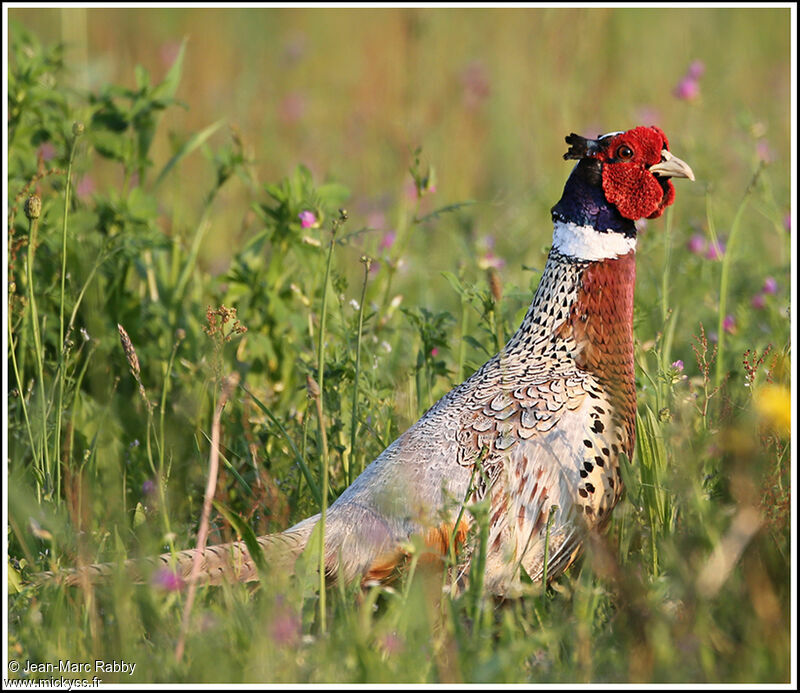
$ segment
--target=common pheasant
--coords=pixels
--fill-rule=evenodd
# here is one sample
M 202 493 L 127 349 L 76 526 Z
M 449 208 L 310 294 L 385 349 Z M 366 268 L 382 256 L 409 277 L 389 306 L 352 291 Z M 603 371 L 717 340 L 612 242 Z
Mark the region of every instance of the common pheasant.
M 632 458 L 636 404 L 632 326 L 635 275 L 636 219 L 658 217 L 674 200 L 673 176 L 695 180 L 691 167 L 670 153 L 667 138 L 658 127 L 640 127 L 589 139 L 570 133 L 565 158 L 577 160 L 558 203 L 552 209 L 553 243 L 538 287 L 522 324 L 503 349 L 463 383 L 451 390 L 380 454 L 328 509 L 324 537 L 326 571 L 341 580 L 384 581 L 395 575 L 407 558 L 410 538 L 420 537 L 429 556 L 446 554 L 451 545 L 459 546 L 462 572 L 475 552 L 472 516 L 463 505 L 488 499 L 488 534 L 485 545 L 484 588 L 498 595 L 511 595 L 519 590 L 521 569 L 534 581 L 543 579 L 546 542 L 548 579 L 561 574 L 578 556 L 587 531 L 603 529 L 624 489 L 619 469 L 621 454 Z M 244 542 L 206 547 L 199 578 L 203 583 L 256 580 L 257 570 Z M 257 539 L 272 565 L 289 564 L 303 551 L 319 518 L 317 514 L 278 534 Z M 158 566 L 169 566 L 183 578 L 189 576 L 196 549 L 127 564 L 138 577 Z M 74 571 L 62 579 L 71 585 L 111 574 L 113 564 L 97 564 Z

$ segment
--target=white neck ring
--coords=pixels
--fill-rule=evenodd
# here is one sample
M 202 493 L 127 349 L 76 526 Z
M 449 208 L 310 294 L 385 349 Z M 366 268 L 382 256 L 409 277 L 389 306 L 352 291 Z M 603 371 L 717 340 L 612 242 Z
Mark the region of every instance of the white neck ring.
M 617 258 L 635 250 L 637 241 L 636 237 L 626 237 L 622 234 L 611 230 L 600 231 L 590 226 L 581 226 L 572 222 L 554 221 L 553 248 L 563 255 L 582 260 L 597 261 Z

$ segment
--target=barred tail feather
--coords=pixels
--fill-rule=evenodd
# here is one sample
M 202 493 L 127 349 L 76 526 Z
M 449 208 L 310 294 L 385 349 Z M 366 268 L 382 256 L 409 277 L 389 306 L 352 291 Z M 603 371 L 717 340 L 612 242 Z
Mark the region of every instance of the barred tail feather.
M 122 563 L 102 563 L 89 565 L 66 572 L 44 572 L 35 576 L 34 580 L 39 583 L 54 583 L 77 586 L 87 583 L 93 584 L 105 582 L 120 571 L 137 583 L 143 583 L 153 579 L 162 568 L 167 576 L 174 576 L 182 583 L 190 579 L 197 548 L 143 559 L 130 559 Z M 209 546 L 202 551 L 196 582 L 202 585 L 218 585 L 224 582 L 250 582 L 258 579 L 257 565 L 245 543 L 243 541 Z M 297 557 L 303 552 L 307 543 L 311 527 L 288 530 L 284 533 L 260 536 L 256 539 L 270 567 L 291 570 Z

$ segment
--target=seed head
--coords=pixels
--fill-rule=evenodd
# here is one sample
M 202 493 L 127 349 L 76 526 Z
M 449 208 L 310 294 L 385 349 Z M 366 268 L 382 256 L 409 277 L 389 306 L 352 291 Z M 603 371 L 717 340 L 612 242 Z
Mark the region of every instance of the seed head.
M 24 209 L 27 217 L 30 220 L 38 219 L 40 217 L 42 204 L 41 199 L 38 195 L 31 195 L 26 200 Z
M 498 272 L 491 266 L 488 271 L 488 278 L 491 292 L 495 302 L 500 302 L 502 295 L 502 285 Z
M 306 374 L 306 384 L 308 396 L 311 399 L 317 399 L 320 395 L 320 389 L 318 384 L 310 374 Z
M 138 357 L 127 332 L 121 324 L 117 325 L 121 343 L 132 373 L 138 379 L 140 372 L 140 366 Z

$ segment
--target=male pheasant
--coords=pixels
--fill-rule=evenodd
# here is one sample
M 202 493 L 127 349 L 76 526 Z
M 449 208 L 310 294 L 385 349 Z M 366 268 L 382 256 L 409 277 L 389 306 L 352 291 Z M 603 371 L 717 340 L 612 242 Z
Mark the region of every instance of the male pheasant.
M 579 553 L 587 531 L 603 529 L 622 494 L 619 455 L 633 456 L 636 406 L 632 329 L 637 219 L 658 217 L 674 200 L 673 176 L 695 180 L 690 166 L 670 153 L 667 138 L 658 127 L 638 127 L 589 139 L 573 134 L 565 138 L 570 147 L 564 158 L 577 160 L 558 203 L 552 208 L 553 244 L 540 282 L 522 324 L 503 349 L 463 383 L 451 390 L 377 457 L 328 509 L 324 537 L 327 571 L 338 579 L 385 580 L 394 575 L 407 556 L 409 538 L 419 536 L 433 555 L 446 553 L 452 542 L 458 545 L 467 566 L 475 548 L 469 532 L 473 519 L 463 504 L 489 499 L 489 524 L 485 552 L 484 587 L 497 595 L 512 595 L 519 589 L 521 569 L 533 580 L 542 580 L 546 538 L 548 543 L 548 579 L 562 573 Z M 208 547 L 204 550 L 200 580 L 206 583 L 257 579 L 256 566 L 243 542 Z M 317 514 L 283 532 L 257 539 L 273 566 L 283 558 L 288 566 L 303 551 L 319 518 Z M 189 575 L 196 549 L 144 561 L 129 561 L 127 568 L 141 577 L 145 567 L 169 566 L 185 579 Z M 96 564 L 68 574 L 64 581 L 74 584 L 111 574 L 112 564 Z

